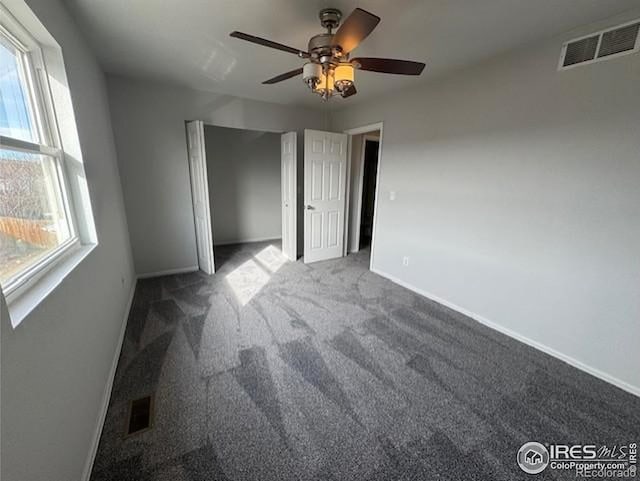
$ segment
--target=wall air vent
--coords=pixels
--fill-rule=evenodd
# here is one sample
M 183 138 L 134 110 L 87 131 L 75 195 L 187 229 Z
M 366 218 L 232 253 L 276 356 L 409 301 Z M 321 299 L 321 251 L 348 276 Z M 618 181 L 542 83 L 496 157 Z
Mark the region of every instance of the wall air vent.
M 563 46 L 559 66 L 561 70 L 570 68 L 637 52 L 640 50 L 640 19 L 631 22 L 566 42 Z
M 569 43 L 566 47 L 566 51 L 564 57 L 563 66 L 565 67 L 589 61 L 595 58 L 600 36 L 593 36 Z
M 600 48 L 598 54 L 598 58 L 604 57 L 624 52 L 631 51 L 637 48 L 638 36 L 640 28 L 640 23 L 633 24 L 603 33 Z

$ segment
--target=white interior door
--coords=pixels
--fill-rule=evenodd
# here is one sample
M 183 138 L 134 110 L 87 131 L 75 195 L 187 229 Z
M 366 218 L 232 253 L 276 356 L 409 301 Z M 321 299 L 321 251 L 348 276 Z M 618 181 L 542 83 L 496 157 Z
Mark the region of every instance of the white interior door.
M 296 196 L 296 164 L 297 160 L 296 149 L 296 132 L 289 132 L 281 135 L 281 174 L 282 204 L 282 253 L 289 259 L 295 261 L 297 258 L 297 249 Z
M 304 147 L 304 195 L 305 203 L 304 226 L 304 262 L 306 263 L 335 258 L 343 256 L 345 216 L 347 146 L 347 135 L 313 130 L 305 130 Z
M 215 272 L 211 222 L 212 220 L 210 210 L 205 146 L 204 137 L 204 125 L 202 121 L 187 122 L 187 140 L 194 215 L 196 236 L 198 264 L 201 270 L 209 275 Z

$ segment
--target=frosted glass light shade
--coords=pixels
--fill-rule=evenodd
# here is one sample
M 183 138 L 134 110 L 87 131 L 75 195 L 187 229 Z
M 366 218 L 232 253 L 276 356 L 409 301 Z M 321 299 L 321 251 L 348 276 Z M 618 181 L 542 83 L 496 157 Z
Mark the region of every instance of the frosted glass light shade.
M 337 66 L 334 71 L 335 85 L 338 89 L 338 90 L 342 91 L 346 89 L 352 85 L 354 81 L 354 67 L 349 63 L 342 63 Z
M 303 69 L 303 81 L 308 84 L 314 85 L 322 76 L 322 69 L 321 65 L 314 63 L 309 62 L 309 63 L 304 64 Z

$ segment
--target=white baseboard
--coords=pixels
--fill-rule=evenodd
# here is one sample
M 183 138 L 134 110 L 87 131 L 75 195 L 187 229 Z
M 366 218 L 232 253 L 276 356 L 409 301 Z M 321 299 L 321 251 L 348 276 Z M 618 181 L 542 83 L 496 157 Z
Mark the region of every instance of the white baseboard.
M 528 345 L 536 349 L 563 361 L 572 366 L 594 376 L 623 390 L 640 397 L 640 388 L 620 379 L 551 348 L 481 316 L 477 314 L 430 293 L 416 287 L 394 276 L 374 268 L 371 271 L 387 279 L 420 295 L 458 312 L 488 327 Z
M 215 245 L 219 246 L 230 245 L 260 242 L 275 241 L 281 241 L 281 237 L 272 238 L 274 237 L 262 237 L 260 238 L 253 238 L 238 240 L 230 241 L 216 242 L 214 246 L 215 249 Z
M 136 277 L 139 279 L 143 279 L 157 277 L 161 276 L 170 275 L 180 274 L 194 272 L 199 270 L 199 266 L 195 265 L 195 266 L 186 267 L 182 268 L 171 269 L 160 271 L 146 273 L 140 274 Z
M 82 480 L 86 481 L 90 480 L 92 470 L 100 440 L 109 405 L 110 398 L 116 371 L 118 364 L 126 330 L 128 318 L 132 306 L 137 282 L 137 278 L 134 278 L 125 310 L 115 351 L 112 363 L 103 394 L 103 398 L 93 439 L 90 448 L 89 454 L 83 471 Z

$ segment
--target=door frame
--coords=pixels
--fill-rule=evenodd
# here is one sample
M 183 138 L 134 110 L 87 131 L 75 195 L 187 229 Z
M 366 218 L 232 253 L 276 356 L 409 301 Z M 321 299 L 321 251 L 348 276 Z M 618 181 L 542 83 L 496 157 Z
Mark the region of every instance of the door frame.
M 348 157 L 349 161 L 347 164 L 347 187 L 346 208 L 348 213 L 350 205 L 351 166 L 352 146 L 353 136 L 363 134 L 371 133 L 378 130 L 380 133 L 379 139 L 378 160 L 376 179 L 373 221 L 369 270 L 373 270 L 373 266 L 375 253 L 375 242 L 377 229 L 378 211 L 380 188 L 380 181 L 382 166 L 383 138 L 384 138 L 383 127 L 384 121 L 374 123 L 342 131 L 348 135 Z M 345 215 L 344 243 L 345 249 L 344 254 L 346 257 L 348 249 L 349 215 Z M 363 139 L 363 145 L 366 140 Z M 364 148 L 362 154 L 364 157 Z M 360 196 L 360 204 L 361 202 L 361 194 Z

